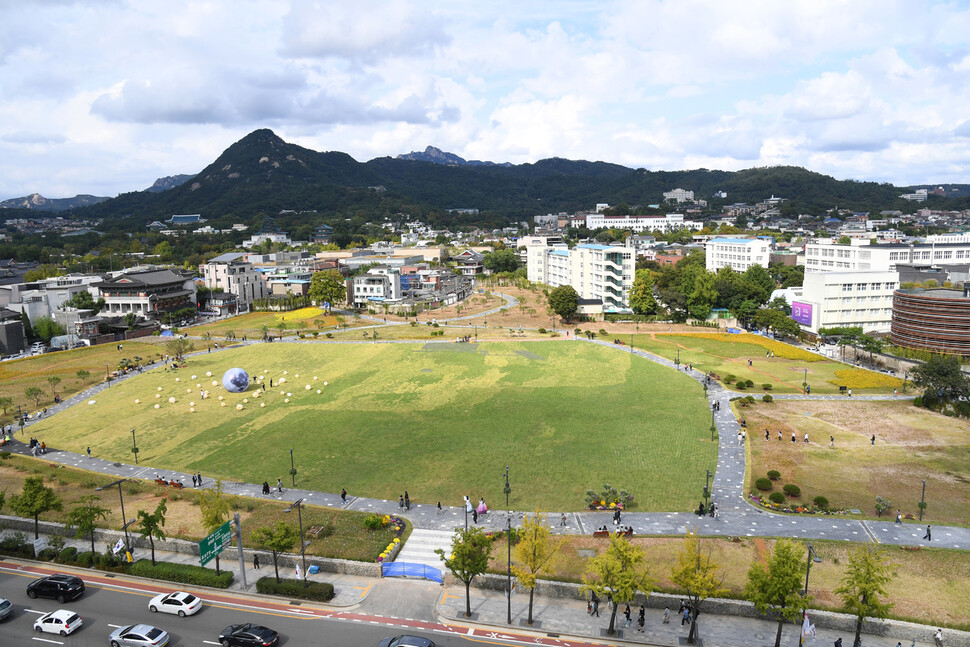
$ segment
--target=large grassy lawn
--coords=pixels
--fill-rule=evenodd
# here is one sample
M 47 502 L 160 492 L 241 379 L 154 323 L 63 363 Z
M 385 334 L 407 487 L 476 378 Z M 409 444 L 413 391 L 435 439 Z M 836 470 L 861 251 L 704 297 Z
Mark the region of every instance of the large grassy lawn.
M 292 335 L 293 331 L 330 330 L 344 319 L 332 314 L 326 314 L 322 309 L 315 307 L 308 307 L 288 312 L 271 312 L 265 311 L 253 312 L 201 325 L 185 328 L 180 331 L 197 338 L 209 334 L 214 340 L 224 338 L 228 332 L 234 333 L 237 339 L 242 339 L 244 335 L 251 339 L 262 339 L 264 325 L 268 335 L 274 338 L 281 334 L 280 326 L 283 326 L 282 335 Z
M 777 401 L 746 408 L 742 414 L 748 422 L 750 455 L 748 489 L 753 490 L 754 479 L 767 475 L 767 470 L 778 470 L 782 476 L 775 489 L 792 482 L 801 488 L 801 500 L 810 503 L 815 496 L 825 496 L 833 507 L 860 509 L 866 516 L 875 517 L 875 499 L 878 495 L 892 502 L 894 508 L 882 518 L 894 519 L 897 507 L 905 514 L 918 515 L 918 505 L 922 492 L 922 481 L 926 481 L 926 509 L 923 522 L 968 525 L 970 506 L 970 421 L 946 417 L 915 406 L 909 401 Z M 764 430 L 767 426 L 771 440 L 765 441 Z M 783 440 L 777 441 L 777 431 L 782 430 Z M 805 433 L 809 434 L 809 444 L 802 442 Z M 789 442 L 793 430 L 798 442 Z M 830 447 L 830 437 L 834 437 L 834 447 Z
M 762 392 L 762 384 L 771 384 L 773 393 L 801 393 L 806 380 L 813 394 L 834 394 L 839 392 L 839 386 L 845 386 L 855 393 L 892 393 L 893 388 L 902 389 L 902 380 L 888 375 L 857 368 L 827 359 L 817 354 L 753 334 L 730 335 L 725 333 L 654 334 L 632 336 L 634 346 L 672 360 L 679 358 L 682 364 L 692 363 L 695 369 L 715 373 L 722 378 L 732 374 L 739 380 L 751 380 L 756 385 L 747 392 Z M 616 335 L 625 343 L 630 343 L 631 337 Z
M 696 482 L 716 463 L 716 443 L 710 442 L 707 407 L 701 387 L 688 377 L 616 350 L 577 342 L 551 341 L 474 344 L 363 344 L 285 343 L 262 344 L 190 358 L 186 370 L 146 373 L 99 394 L 95 404 L 84 404 L 32 427 L 32 434 L 50 445 L 83 451 L 89 444 L 96 455 L 130 462 L 131 428 L 136 428 L 141 463 L 258 483 L 287 477 L 293 447 L 299 484 L 312 489 L 394 499 L 407 490 L 414 501 L 459 504 L 462 495 L 485 498 L 492 508 L 504 507 L 504 469 L 509 464 L 512 489 L 510 504 L 515 509 L 581 510 L 585 491 L 609 483 L 634 494 L 639 510 L 685 510 L 693 507 Z M 258 398 L 254 386 L 246 394 L 230 394 L 211 382 L 236 365 L 275 384 Z M 200 389 L 209 389 L 210 399 L 200 400 Z

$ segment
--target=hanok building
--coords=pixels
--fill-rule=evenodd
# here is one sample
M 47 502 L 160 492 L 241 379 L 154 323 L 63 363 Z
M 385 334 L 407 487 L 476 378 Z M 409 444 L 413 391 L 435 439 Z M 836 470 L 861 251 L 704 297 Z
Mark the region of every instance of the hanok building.
M 196 292 L 194 279 L 191 275 L 178 273 L 169 269 L 159 269 L 125 273 L 108 280 L 95 284 L 105 301 L 104 315 L 123 316 L 131 312 L 144 319 L 159 319 L 167 313 L 189 308 L 196 308 Z

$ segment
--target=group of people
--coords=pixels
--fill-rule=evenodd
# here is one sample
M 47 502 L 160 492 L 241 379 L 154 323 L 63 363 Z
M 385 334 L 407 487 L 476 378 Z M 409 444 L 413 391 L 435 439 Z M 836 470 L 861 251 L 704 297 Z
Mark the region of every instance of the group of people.
M 410 500 L 409 495 L 407 491 L 405 491 L 404 494 L 399 497 L 399 506 L 402 511 L 410 511 Z
M 39 454 L 46 454 L 47 450 L 46 442 L 42 442 L 35 438 L 31 438 L 29 442 L 29 448 L 32 456 L 36 457 Z
M 262 495 L 269 495 L 271 492 L 271 488 L 268 482 L 264 481 L 262 485 Z M 283 487 L 281 478 L 278 478 L 277 481 L 277 485 L 276 485 L 278 493 L 283 494 Z
M 699 504 L 698 510 L 696 512 L 699 516 L 703 516 L 707 515 L 715 519 L 719 519 L 719 508 L 716 503 L 712 502 L 706 507 L 705 504 L 702 500 Z

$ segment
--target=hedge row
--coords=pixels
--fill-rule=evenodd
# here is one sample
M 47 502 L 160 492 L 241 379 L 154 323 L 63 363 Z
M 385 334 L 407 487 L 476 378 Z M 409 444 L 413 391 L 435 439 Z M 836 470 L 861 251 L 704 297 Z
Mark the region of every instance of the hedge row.
M 332 584 L 325 582 L 309 582 L 306 588 L 301 580 L 295 580 L 285 579 L 279 582 L 273 576 L 266 576 L 256 581 L 257 593 L 277 595 L 284 597 L 295 598 L 325 602 L 330 601 L 334 596 L 334 589 Z
M 180 564 L 164 562 L 158 562 L 154 567 L 149 559 L 140 559 L 130 565 L 129 574 L 148 578 L 159 579 L 193 585 L 206 586 L 225 589 L 230 586 L 235 575 L 229 571 L 224 571 L 217 575 L 215 570 L 188 564 Z

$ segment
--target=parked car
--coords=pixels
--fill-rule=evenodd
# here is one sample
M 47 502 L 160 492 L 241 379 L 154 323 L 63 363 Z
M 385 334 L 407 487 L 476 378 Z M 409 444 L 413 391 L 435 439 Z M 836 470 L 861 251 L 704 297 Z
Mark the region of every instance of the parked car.
M 249 623 L 245 624 L 230 625 L 219 634 L 219 643 L 225 647 L 273 647 L 279 643 L 279 634 L 275 631 L 259 625 Z
M 29 598 L 34 599 L 38 597 L 55 599 L 62 604 L 69 600 L 73 600 L 81 596 L 85 589 L 84 583 L 79 577 L 61 574 L 57 574 L 35 580 L 28 585 L 26 592 Z
M 58 634 L 62 636 L 67 636 L 82 626 L 82 621 L 79 615 L 72 611 L 61 609 L 43 615 L 36 620 L 33 626 L 35 631 L 40 632 Z
M 150 612 L 160 612 L 174 614 L 183 617 L 197 613 L 202 608 L 202 600 L 199 598 L 187 592 L 174 592 L 167 594 L 160 594 L 151 599 L 148 604 Z
M 4 620 L 12 614 L 13 608 L 13 604 L 8 600 L 0 597 L 0 621 Z
M 145 624 L 138 624 L 125 626 L 117 629 L 109 635 L 109 644 L 113 647 L 131 646 L 136 647 L 165 647 L 168 643 L 170 638 L 168 633 L 156 627 Z
M 423 637 L 411 635 L 402 635 L 397 637 L 385 638 L 379 643 L 378 647 L 435 647 L 435 643 L 429 639 Z

